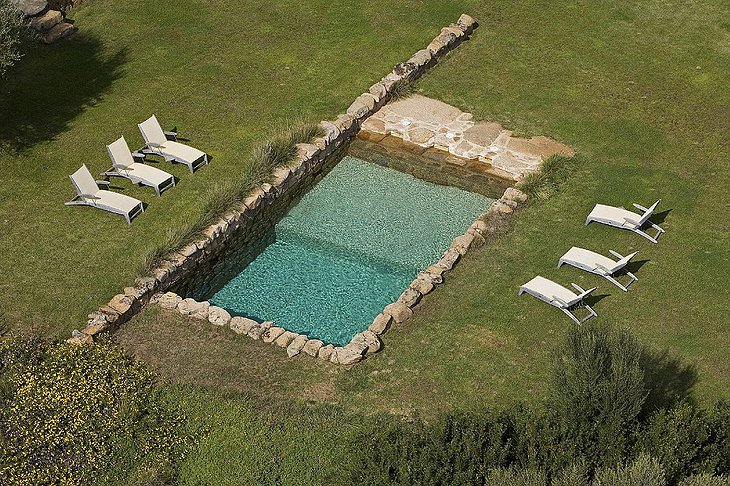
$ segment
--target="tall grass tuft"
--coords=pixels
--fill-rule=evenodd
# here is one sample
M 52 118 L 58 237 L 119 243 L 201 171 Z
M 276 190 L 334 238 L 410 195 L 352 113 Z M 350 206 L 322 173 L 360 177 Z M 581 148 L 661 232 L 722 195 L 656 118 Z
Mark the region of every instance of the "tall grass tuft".
M 255 186 L 269 180 L 274 169 L 290 162 L 296 154 L 296 144 L 309 142 L 314 138 L 323 134 L 318 124 L 298 118 L 289 121 L 274 130 L 271 138 L 254 146 L 249 154 L 244 160 L 245 172 L 238 177 L 216 185 L 205 194 L 197 219 L 179 228 L 169 230 L 164 241 L 147 252 L 137 267 L 138 275 L 147 275 L 171 252 L 178 250 L 196 238 L 205 228 L 214 223 L 228 211 L 243 201 Z
M 390 95 L 391 101 L 407 98 L 411 96 L 415 93 L 416 89 L 414 85 L 410 80 L 406 79 L 400 79 L 393 84 L 391 88 Z
M 521 190 L 527 194 L 530 200 L 543 200 L 554 194 L 569 177 L 573 169 L 577 163 L 577 156 L 571 157 L 560 155 L 553 155 L 544 161 L 539 171 L 535 173 L 529 174 L 516 186 Z

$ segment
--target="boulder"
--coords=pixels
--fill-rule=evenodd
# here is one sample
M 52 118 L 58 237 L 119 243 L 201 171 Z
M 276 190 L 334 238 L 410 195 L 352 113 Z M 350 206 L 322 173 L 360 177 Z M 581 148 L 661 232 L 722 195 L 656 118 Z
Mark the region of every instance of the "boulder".
M 385 87 L 382 82 L 378 82 L 373 85 L 369 88 L 369 92 L 374 98 L 377 103 L 384 99 L 387 95 L 387 91 Z
M 258 327 L 259 325 L 257 321 L 243 317 L 237 316 L 231 318 L 229 326 L 235 333 L 240 334 L 248 334 L 250 330 L 254 327 Z
M 64 21 L 57 24 L 53 27 L 43 36 L 42 41 L 46 44 L 51 44 L 56 42 L 61 39 L 69 36 L 77 30 L 75 26 L 67 22 Z
M 49 10 L 42 15 L 37 16 L 32 18 L 30 22 L 30 27 L 37 31 L 42 32 L 46 32 L 52 29 L 56 25 L 63 21 L 63 16 L 61 12 L 56 10 Z
M 80 345 L 93 344 L 93 337 L 77 330 L 73 330 L 71 338 L 66 340 L 67 343 L 75 345 Z
M 232 318 L 229 312 L 222 308 L 217 306 L 210 306 L 208 312 L 208 318 L 209 322 L 215 325 L 222 326 L 228 325 Z
M 163 294 L 156 294 L 160 296 L 156 299 L 156 302 L 161 308 L 174 310 L 183 299 L 178 295 L 172 292 L 167 292 Z
M 455 237 L 451 244 L 451 248 L 455 249 L 458 253 L 462 255 L 466 254 L 469 248 L 474 240 L 474 236 L 470 234 L 466 234 Z
M 417 291 L 409 287 L 409 288 L 404 291 L 399 298 L 397 302 L 401 302 L 409 307 L 413 307 L 417 304 L 421 297 L 421 294 Z
M 451 270 L 460 257 L 460 254 L 457 250 L 450 249 L 443 254 L 442 258 L 438 261 L 436 265 L 444 268 L 447 270 Z
M 207 319 L 210 305 L 207 301 L 199 302 L 191 298 L 187 298 L 178 303 L 177 309 L 180 313 L 184 315 L 188 315 L 194 318 L 201 319 Z
M 435 56 L 439 56 L 448 46 L 448 41 L 440 36 L 431 41 L 431 43 L 427 46 L 427 50 Z
M 371 331 L 376 334 L 382 334 L 386 331 L 392 320 L 391 315 L 383 313 L 379 313 L 375 318 L 371 324 L 367 329 Z
M 342 348 L 343 347 L 334 347 L 330 355 L 329 360 L 330 362 L 334 364 L 338 364 L 339 363 L 338 354 Z
M 320 340 L 312 339 L 307 341 L 302 350 L 304 353 L 314 357 L 317 357 L 319 350 L 323 347 L 324 343 Z
M 266 343 L 272 343 L 285 332 L 284 328 L 272 326 L 271 328 L 267 330 L 261 335 L 261 339 Z
M 413 311 L 405 304 L 401 302 L 395 302 L 385 307 L 383 313 L 390 315 L 396 323 L 402 323 L 413 315 Z
M 496 211 L 503 214 L 509 214 L 513 212 L 513 208 L 502 200 L 498 200 L 493 206 Z
M 352 338 L 351 343 L 353 345 L 365 348 L 365 353 L 368 354 L 374 353 L 380 350 L 381 346 L 381 342 L 377 335 L 373 331 L 367 330 L 357 334 Z
M 34 16 L 38 14 L 44 10 L 48 5 L 46 0 L 12 0 L 12 2 L 24 15 L 29 16 Z
M 523 203 L 527 201 L 528 197 L 525 193 L 518 189 L 513 187 L 508 187 L 504 192 L 502 199 L 507 200 L 513 201 L 517 203 Z
M 247 334 L 250 337 L 255 340 L 257 340 L 261 339 L 263 335 L 267 330 L 267 329 L 258 324 L 256 324 L 250 328 Z
M 434 284 L 431 279 L 421 278 L 417 278 L 410 284 L 410 288 L 422 295 L 425 295 L 431 292 L 434 288 Z
M 298 334 L 290 331 L 286 331 L 280 335 L 274 342 L 278 346 L 284 348 L 288 347 L 288 346 Z
M 123 294 L 117 294 L 111 299 L 107 305 L 112 309 L 117 312 L 121 315 L 127 313 L 131 308 L 134 302 L 133 298 L 127 295 Z
M 428 49 L 423 49 L 416 52 L 408 61 L 408 62 L 413 64 L 419 67 L 423 67 L 428 65 L 433 59 L 432 54 Z
M 373 95 L 369 93 L 363 93 L 353 102 L 347 110 L 347 113 L 356 119 L 360 119 L 366 116 L 374 109 L 375 105 L 375 99 Z
M 363 346 L 350 344 L 344 347 L 339 348 L 336 354 L 337 358 L 337 362 L 342 365 L 351 365 L 357 363 L 363 359 L 363 355 L 365 348 Z
M 472 32 L 478 25 L 477 21 L 472 17 L 466 14 L 462 14 L 457 21 L 457 25 L 465 32 L 468 34 Z
M 317 353 L 317 357 L 325 361 L 329 361 L 335 347 L 331 344 L 327 344 L 319 348 L 318 352 Z
M 286 350 L 288 357 L 292 357 L 296 356 L 301 353 L 301 352 L 308 340 L 308 336 L 299 334 L 295 337 L 288 346 Z
M 324 139 L 328 144 L 333 143 L 337 140 L 341 133 L 339 129 L 332 122 L 326 121 L 321 121 L 319 125 L 322 129 L 324 133 Z

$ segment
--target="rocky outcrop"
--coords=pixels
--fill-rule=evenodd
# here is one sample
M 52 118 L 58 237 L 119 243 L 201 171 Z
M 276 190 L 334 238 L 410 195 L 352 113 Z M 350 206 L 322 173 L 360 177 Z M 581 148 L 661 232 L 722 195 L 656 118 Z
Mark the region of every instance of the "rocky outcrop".
M 10 0 L 29 20 L 28 24 L 29 28 L 37 32 L 44 43 L 49 44 L 53 43 L 70 35 L 76 31 L 76 27 L 71 23 L 66 21 L 64 15 L 61 11 L 50 9 L 46 0 Z

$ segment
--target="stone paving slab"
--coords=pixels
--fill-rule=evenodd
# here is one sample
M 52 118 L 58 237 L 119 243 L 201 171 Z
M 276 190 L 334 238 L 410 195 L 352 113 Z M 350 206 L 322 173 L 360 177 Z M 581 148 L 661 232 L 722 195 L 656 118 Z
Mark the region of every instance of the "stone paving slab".
M 420 95 L 414 95 L 386 105 L 363 123 L 362 130 L 366 132 L 365 137 L 371 140 L 390 135 L 425 148 L 431 148 L 448 152 L 457 157 L 468 160 L 477 160 L 506 173 L 510 178 L 519 181 L 527 174 L 538 170 L 543 160 L 556 153 L 571 156 L 575 153 L 570 147 L 548 137 L 542 136 L 527 138 L 513 137 L 512 132 L 503 128 L 499 123 L 494 122 L 474 121 L 472 114 L 463 112 L 457 108 L 441 101 Z

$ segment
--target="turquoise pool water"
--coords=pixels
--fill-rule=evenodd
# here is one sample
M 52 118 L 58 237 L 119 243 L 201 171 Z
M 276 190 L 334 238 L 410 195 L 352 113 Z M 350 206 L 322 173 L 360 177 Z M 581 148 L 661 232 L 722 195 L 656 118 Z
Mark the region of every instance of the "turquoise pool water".
M 276 225 L 274 242 L 209 298 L 212 304 L 225 308 L 233 315 L 244 315 L 260 321 L 269 320 L 289 330 L 338 345 L 348 344 L 353 335 L 367 328 L 384 306 L 396 300 L 420 271 L 436 261 L 454 238 L 465 231 L 477 216 L 488 208 L 493 199 L 451 187 L 434 185 L 407 174 L 350 157 L 346 157 Z

